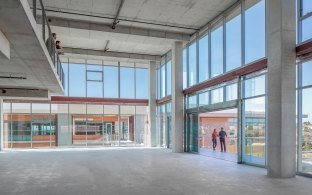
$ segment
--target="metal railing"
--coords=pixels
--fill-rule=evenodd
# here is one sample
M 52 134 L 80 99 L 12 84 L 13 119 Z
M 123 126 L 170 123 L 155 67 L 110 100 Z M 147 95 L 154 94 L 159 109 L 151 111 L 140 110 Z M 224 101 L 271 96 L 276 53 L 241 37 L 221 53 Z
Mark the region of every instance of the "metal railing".
M 46 15 L 42 0 L 33 0 L 32 10 L 35 19 L 38 24 L 41 22 L 42 32 L 42 38 L 45 42 L 45 44 L 47 48 L 52 61 L 63 87 L 64 87 L 64 73 L 58 53 L 57 48 L 56 50 L 56 45 L 55 41 L 52 36 L 52 32 L 49 23 L 48 19 Z M 37 12 L 41 10 L 41 17 L 37 17 Z

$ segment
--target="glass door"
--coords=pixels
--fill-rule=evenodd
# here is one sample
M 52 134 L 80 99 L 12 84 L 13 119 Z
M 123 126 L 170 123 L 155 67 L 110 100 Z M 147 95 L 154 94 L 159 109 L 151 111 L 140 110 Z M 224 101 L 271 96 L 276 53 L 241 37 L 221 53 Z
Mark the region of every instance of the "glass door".
M 192 152 L 198 153 L 198 114 L 196 113 L 191 113 L 187 114 L 187 150 L 187 151 Z

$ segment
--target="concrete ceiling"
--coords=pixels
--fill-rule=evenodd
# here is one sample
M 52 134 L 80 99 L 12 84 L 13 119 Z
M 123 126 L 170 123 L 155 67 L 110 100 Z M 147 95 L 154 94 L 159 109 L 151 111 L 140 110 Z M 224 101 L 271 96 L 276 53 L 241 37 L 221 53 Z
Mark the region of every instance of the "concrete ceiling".
M 188 34 L 192 34 L 202 27 L 209 21 L 236 2 L 238 0 L 125 0 L 118 19 L 120 21 L 116 28 L 122 26 L 126 26 L 132 28 L 137 28 L 159 30 L 167 32 L 172 32 Z M 162 55 L 170 49 L 173 40 L 169 39 L 152 37 L 121 34 L 110 32 L 104 32 L 93 30 L 65 27 L 63 26 L 52 26 L 52 30 L 58 34 L 58 38 L 62 41 L 64 47 L 99 50 L 103 50 L 108 39 L 110 51 L 145 54 L 158 55 Z M 112 24 L 121 0 L 42 0 L 49 17 L 65 18 L 71 20 L 85 21 L 106 24 Z M 30 4 L 32 0 L 29 0 Z

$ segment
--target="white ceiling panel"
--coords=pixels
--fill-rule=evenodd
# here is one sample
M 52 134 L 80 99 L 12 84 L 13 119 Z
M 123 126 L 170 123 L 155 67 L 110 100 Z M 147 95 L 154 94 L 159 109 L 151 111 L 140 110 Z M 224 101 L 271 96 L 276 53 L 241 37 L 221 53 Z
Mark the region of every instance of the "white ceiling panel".
M 181 33 L 193 34 L 198 29 L 205 25 L 209 21 L 236 2 L 238 0 L 125 0 L 119 16 L 120 22 L 116 26 L 127 26 Z M 149 54 L 158 55 L 162 55 L 170 49 L 173 40 L 160 38 L 123 34 L 111 32 L 106 32 L 83 30 L 74 28 L 58 27 L 53 26 L 52 30 L 58 34 L 58 39 L 62 42 L 64 47 L 68 47 L 99 50 L 103 50 L 107 41 L 110 41 L 108 46 L 111 51 L 133 53 Z M 111 24 L 119 6 L 121 0 L 43 0 L 46 9 L 48 9 L 47 15 L 56 17 L 102 23 L 107 24 Z

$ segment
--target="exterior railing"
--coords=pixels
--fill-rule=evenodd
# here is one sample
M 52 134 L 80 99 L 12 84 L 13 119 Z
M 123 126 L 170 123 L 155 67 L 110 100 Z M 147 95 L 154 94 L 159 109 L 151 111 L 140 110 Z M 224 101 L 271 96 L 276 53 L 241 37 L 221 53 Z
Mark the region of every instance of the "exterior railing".
M 56 44 L 54 40 L 53 41 L 52 33 L 47 16 L 46 15 L 44 6 L 42 0 L 33 0 L 33 6 L 32 4 L 34 19 L 35 17 L 36 22 L 39 23 L 41 22 L 42 28 L 42 38 L 45 42 L 47 48 L 52 61 L 63 87 L 64 87 L 64 74 L 60 59 L 58 53 L 56 49 Z M 41 18 L 37 18 L 37 14 L 38 10 L 41 11 Z

